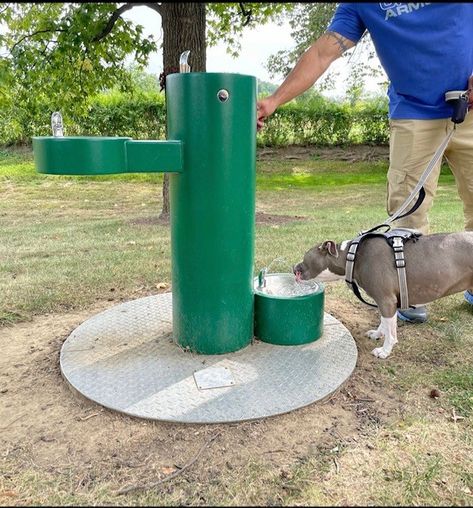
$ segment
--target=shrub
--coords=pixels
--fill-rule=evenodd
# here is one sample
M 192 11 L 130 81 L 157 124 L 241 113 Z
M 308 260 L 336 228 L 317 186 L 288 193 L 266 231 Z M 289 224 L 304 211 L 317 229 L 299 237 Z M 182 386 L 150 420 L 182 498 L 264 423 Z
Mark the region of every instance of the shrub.
M 294 101 L 279 108 L 265 123 L 265 127 L 257 135 L 258 146 L 318 145 L 322 146 L 356 144 L 387 144 L 389 137 L 389 130 L 387 116 L 387 103 L 385 99 L 373 99 L 361 101 L 352 107 L 348 102 L 334 102 L 318 96 L 308 100 Z M 87 114 L 74 117 L 62 111 L 66 135 L 117 136 L 128 136 L 134 139 L 165 139 L 166 134 L 165 121 L 166 116 L 164 95 L 156 91 L 136 91 L 132 94 L 126 94 L 115 91 L 98 95 L 87 102 Z M 14 105 L 0 117 L 0 144 L 30 143 L 32 136 L 51 134 L 49 109 L 46 100 L 26 105 Z
M 306 145 L 314 144 L 327 146 L 334 145 L 361 144 L 386 144 L 389 140 L 389 126 L 387 116 L 387 103 L 377 100 L 361 102 L 358 106 L 353 107 L 348 103 L 340 103 L 328 101 L 313 103 L 290 103 L 281 107 L 270 117 L 265 121 L 265 127 L 258 135 L 258 144 L 262 146 L 285 146 L 293 144 Z
M 156 92 L 143 92 L 131 95 L 127 95 L 115 92 L 101 95 L 91 99 L 88 116 L 80 118 L 73 119 L 73 127 L 78 135 L 128 136 L 134 139 L 165 139 L 165 123 L 166 119 L 164 95 Z

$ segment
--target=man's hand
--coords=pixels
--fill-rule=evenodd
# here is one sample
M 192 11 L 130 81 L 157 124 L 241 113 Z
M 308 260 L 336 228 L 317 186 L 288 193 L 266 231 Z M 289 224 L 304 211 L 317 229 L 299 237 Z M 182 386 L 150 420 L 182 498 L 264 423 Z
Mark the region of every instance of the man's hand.
M 269 116 L 276 110 L 277 106 L 274 100 L 271 96 L 267 97 L 257 101 L 257 130 L 259 131 L 264 125 L 264 120 Z
M 271 95 L 257 102 L 257 131 L 263 127 L 265 118 L 269 116 L 280 106 L 299 96 L 313 85 L 317 80 L 328 68 L 332 62 L 338 58 L 348 49 L 352 48 L 356 43 L 335 32 L 326 32 L 313 43 L 302 55 L 295 66 L 275 92 Z

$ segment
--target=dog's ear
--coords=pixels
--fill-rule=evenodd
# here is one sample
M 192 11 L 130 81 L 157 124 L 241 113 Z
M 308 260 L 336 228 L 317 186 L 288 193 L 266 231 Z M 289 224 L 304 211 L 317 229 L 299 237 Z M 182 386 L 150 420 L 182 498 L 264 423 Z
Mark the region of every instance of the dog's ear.
M 336 243 L 334 241 L 328 240 L 323 243 L 319 248 L 320 250 L 324 250 L 334 257 L 338 258 L 339 254 Z

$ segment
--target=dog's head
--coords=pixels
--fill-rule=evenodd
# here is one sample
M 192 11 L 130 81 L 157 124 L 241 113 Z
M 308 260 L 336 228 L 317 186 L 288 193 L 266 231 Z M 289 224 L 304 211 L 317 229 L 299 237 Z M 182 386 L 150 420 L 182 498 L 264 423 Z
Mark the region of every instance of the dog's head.
M 334 241 L 329 240 L 316 245 L 306 252 L 302 262 L 294 266 L 293 271 L 297 279 L 307 280 L 316 277 L 329 267 L 329 260 L 330 256 L 337 258 L 339 254 L 337 246 Z

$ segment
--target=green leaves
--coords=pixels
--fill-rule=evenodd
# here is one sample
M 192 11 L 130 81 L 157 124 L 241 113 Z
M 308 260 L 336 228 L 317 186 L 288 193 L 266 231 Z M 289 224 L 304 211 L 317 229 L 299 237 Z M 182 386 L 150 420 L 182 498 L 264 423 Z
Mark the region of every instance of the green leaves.
M 293 101 L 282 106 L 266 120 L 265 127 L 258 135 L 258 144 L 266 146 L 311 145 L 321 146 L 353 144 L 387 144 L 389 136 L 389 131 L 387 113 L 387 100 L 381 99 L 364 100 L 354 108 L 347 102 L 342 103 L 325 99 L 321 95 L 311 94 L 303 100 Z
M 125 65 L 125 60 L 131 57 L 137 70 L 143 69 L 148 62 L 150 54 L 158 48 L 157 38 L 143 36 L 143 27 L 123 18 L 122 14 L 140 4 L 107 2 L 66 3 L 0 3 L 0 48 L 2 55 L 0 62 L 0 140 L 4 142 L 43 132 L 53 111 L 60 110 L 65 120 L 82 117 L 88 114 L 90 107 L 90 98 L 101 92 L 113 89 L 128 92 L 133 89 L 134 83 L 132 75 Z M 287 3 L 211 3 L 206 3 L 207 29 L 207 45 L 213 45 L 222 40 L 228 44 L 228 51 L 236 56 L 240 50 L 239 38 L 245 27 L 254 27 L 272 20 L 278 22 L 297 4 Z M 144 5 L 161 13 L 166 12 L 166 3 L 149 3 Z
M 293 9 L 286 12 L 292 30 L 291 35 L 296 44 L 293 49 L 280 51 L 270 57 L 266 66 L 272 77 L 279 76 L 286 76 L 294 66 L 304 51 L 326 31 L 336 10 L 337 3 L 298 3 L 293 5 Z M 381 77 L 383 73 L 380 65 L 376 58 L 374 47 L 370 35 L 366 33 L 354 48 L 342 56 L 349 68 L 347 84 L 348 88 L 347 94 L 353 103 L 359 99 L 366 77 Z M 316 83 L 316 89 L 325 90 L 332 86 L 337 74 L 330 68 L 325 75 Z
M 279 51 L 268 59 L 267 68 L 273 76 L 280 75 L 286 76 L 290 71 L 304 51 L 319 37 L 325 32 L 335 11 L 337 3 L 296 3 L 291 10 L 288 11 L 288 20 L 292 30 L 291 35 L 297 45 L 291 50 Z
M 250 13 L 249 18 L 243 13 L 239 3 L 215 3 L 211 2 L 207 4 L 207 45 L 212 47 L 223 40 L 227 45 L 227 52 L 233 56 L 238 56 L 241 46 L 239 42 L 239 38 L 245 27 L 253 27 L 264 24 L 270 21 L 276 22 L 283 19 L 285 15 L 293 10 L 295 4 L 291 3 L 268 3 L 244 2 L 243 5 L 245 13 Z
M 141 26 L 136 26 L 118 16 L 110 33 L 98 40 L 118 4 L 114 3 L 44 3 L 39 4 L 4 4 L 0 8 L 0 19 L 6 26 L 3 43 L 8 52 L 3 64 L 16 83 L 10 93 L 21 106 L 29 108 L 40 105 L 47 110 L 64 109 L 73 114 L 86 111 L 88 96 L 118 84 L 123 90 L 130 87 L 129 75 L 124 66 L 124 59 L 131 54 L 138 65 L 145 65 L 149 54 L 158 48 L 153 37 L 143 37 Z

